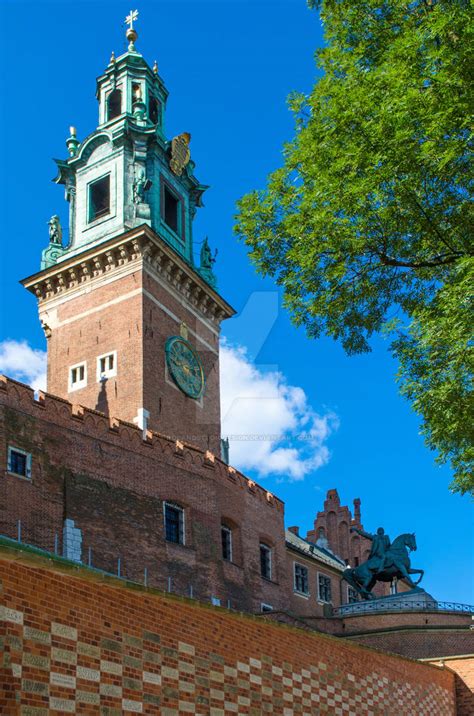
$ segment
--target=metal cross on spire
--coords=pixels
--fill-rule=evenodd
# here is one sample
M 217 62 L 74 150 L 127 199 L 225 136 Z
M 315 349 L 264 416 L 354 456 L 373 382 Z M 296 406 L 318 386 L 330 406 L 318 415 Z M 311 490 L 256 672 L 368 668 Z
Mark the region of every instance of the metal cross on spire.
M 138 10 L 131 10 L 128 16 L 126 17 L 125 22 L 129 25 L 129 29 L 133 30 L 133 22 L 137 20 L 138 16 L 139 15 Z

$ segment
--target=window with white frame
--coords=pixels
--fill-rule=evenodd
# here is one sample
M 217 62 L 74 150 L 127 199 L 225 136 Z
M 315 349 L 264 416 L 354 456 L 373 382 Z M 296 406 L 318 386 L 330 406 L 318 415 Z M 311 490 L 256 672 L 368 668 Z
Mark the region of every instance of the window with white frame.
M 272 579 L 272 549 L 267 545 L 263 543 L 260 543 L 260 568 L 261 576 L 267 579 Z
M 106 378 L 108 379 L 117 375 L 117 353 L 118 352 L 114 351 L 107 354 L 102 355 L 97 357 L 97 381 L 99 382 L 101 379 Z
M 31 477 L 31 470 L 32 458 L 31 454 L 19 448 L 12 446 L 8 446 L 8 454 L 7 471 L 12 474 L 30 479 Z
M 308 568 L 302 565 L 295 562 L 294 565 L 294 590 L 300 594 L 309 595 Z
M 262 613 L 271 612 L 273 611 L 273 606 L 265 603 L 261 603 L 261 611 Z
M 71 391 L 86 387 L 87 383 L 87 366 L 85 362 L 78 364 L 74 365 L 69 368 L 69 391 Z
M 331 602 L 332 597 L 331 582 L 331 578 L 326 575 L 322 574 L 318 574 L 318 597 L 320 601 L 327 602 Z
M 221 528 L 222 557 L 226 561 L 232 561 L 232 530 L 228 527 L 222 523 Z
M 348 603 L 350 604 L 355 603 L 360 600 L 359 599 L 357 591 L 352 587 L 348 585 L 347 593 Z
M 164 502 L 164 515 L 165 537 L 167 541 L 179 544 L 185 544 L 184 519 L 184 511 L 182 507 L 174 503 L 168 502 Z

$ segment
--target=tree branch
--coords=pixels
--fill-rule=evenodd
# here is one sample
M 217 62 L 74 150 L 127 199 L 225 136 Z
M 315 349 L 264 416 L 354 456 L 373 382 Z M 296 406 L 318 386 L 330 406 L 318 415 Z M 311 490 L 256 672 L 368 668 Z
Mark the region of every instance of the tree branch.
M 429 260 L 423 261 L 404 261 L 391 257 L 384 253 L 377 252 L 381 262 L 384 265 L 417 269 L 420 268 L 428 268 L 451 264 L 454 263 L 463 255 L 462 252 L 457 252 L 453 254 L 448 254 L 440 255 Z

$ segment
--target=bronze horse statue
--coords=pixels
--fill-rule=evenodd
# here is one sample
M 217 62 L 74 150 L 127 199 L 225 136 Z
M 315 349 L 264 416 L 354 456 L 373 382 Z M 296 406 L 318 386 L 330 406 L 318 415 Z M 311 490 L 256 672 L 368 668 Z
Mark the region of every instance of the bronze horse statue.
M 425 571 L 418 569 L 412 569 L 408 550 L 413 551 L 417 549 L 415 533 L 405 533 L 397 537 L 385 553 L 380 571 L 370 567 L 371 558 L 353 569 L 349 567 L 343 572 L 343 578 L 360 594 L 363 599 L 374 599 L 375 595 L 371 592 L 377 581 L 390 582 L 395 578 L 405 580 L 413 589 L 421 580 Z M 415 582 L 411 579 L 410 574 L 419 574 L 419 579 Z

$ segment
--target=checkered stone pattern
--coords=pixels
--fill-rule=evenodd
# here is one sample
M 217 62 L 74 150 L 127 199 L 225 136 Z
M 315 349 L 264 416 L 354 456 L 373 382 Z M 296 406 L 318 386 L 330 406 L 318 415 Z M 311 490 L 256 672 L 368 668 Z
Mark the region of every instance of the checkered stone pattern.
M 88 638 L 73 625 L 52 621 L 47 629 L 31 625 L 27 613 L 2 607 L 0 615 L 5 626 L 4 637 L 8 650 L 8 665 L 13 680 L 17 683 L 20 712 L 23 716 L 40 716 L 57 713 L 102 714 L 106 716 L 141 713 L 171 716 L 190 713 L 217 716 L 232 714 L 280 714 L 284 716 L 322 714 L 365 716 L 385 714 L 428 716 L 447 716 L 455 713 L 452 693 L 433 683 L 427 687 L 408 682 L 394 681 L 374 671 L 360 677 L 322 661 L 299 668 L 287 660 L 277 664 L 269 655 L 260 654 L 256 644 L 251 648 L 258 656 L 237 659 L 210 651 L 203 653 L 186 641 L 170 643 L 165 635 L 143 629 L 139 635 L 115 631 L 113 637 Z

